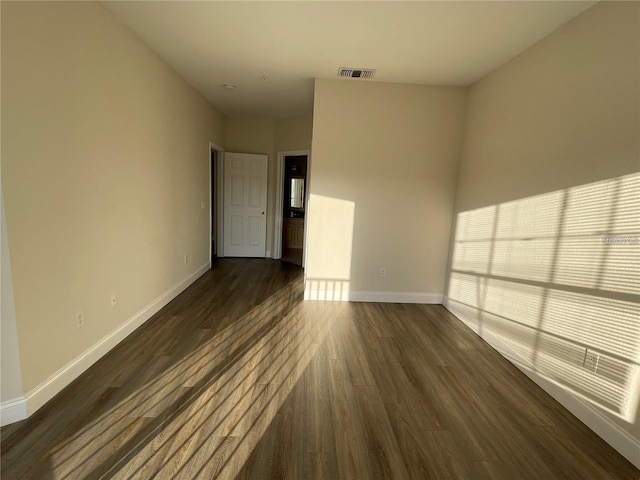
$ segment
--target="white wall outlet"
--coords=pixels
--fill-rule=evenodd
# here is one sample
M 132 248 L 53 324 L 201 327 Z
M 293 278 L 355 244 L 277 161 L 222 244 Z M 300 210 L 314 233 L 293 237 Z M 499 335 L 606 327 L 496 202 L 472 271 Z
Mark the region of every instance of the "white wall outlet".
M 188 264 L 189 258 L 188 259 L 188 254 L 184 254 L 183 256 L 184 264 Z
M 112 293 L 110 299 L 110 303 L 111 307 L 115 307 L 117 304 L 117 298 L 116 293 Z
M 201 201 L 201 209 L 205 209 L 205 202 L 203 201 Z
M 82 328 L 84 326 L 85 322 L 84 312 L 85 311 L 81 310 L 77 312 L 76 312 L 74 316 L 75 324 L 76 329 Z
M 583 364 L 584 368 L 594 373 L 596 373 L 600 355 L 592 350 L 586 349 Z
M 380 277 L 386 277 L 386 267 L 382 266 L 384 267 L 380 267 L 379 274 Z

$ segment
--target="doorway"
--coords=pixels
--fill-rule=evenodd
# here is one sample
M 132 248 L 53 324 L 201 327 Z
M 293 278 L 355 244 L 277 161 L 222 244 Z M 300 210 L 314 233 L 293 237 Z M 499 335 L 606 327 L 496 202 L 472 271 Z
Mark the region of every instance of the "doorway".
M 209 147 L 209 203 L 210 209 L 209 213 L 210 221 L 209 236 L 210 256 L 210 268 L 214 268 L 216 263 L 217 258 L 223 256 L 221 236 L 222 200 L 222 188 L 221 184 L 222 174 L 223 148 L 210 142 Z
M 282 207 L 281 211 L 282 217 L 282 227 L 280 241 L 282 247 L 280 260 L 303 266 L 303 260 L 305 223 L 307 188 L 308 153 L 301 154 L 284 154 L 282 160 Z
M 211 210 L 210 233 L 210 265 L 212 269 L 215 265 L 215 262 L 217 258 L 216 239 L 217 226 L 216 201 L 216 181 L 217 177 L 216 173 L 217 161 L 217 153 L 215 150 L 211 150 L 210 167 L 210 188 Z

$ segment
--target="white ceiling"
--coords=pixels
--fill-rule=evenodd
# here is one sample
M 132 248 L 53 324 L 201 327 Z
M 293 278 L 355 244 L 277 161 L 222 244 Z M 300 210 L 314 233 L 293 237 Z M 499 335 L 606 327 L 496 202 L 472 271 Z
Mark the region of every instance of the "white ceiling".
M 281 2 L 207 1 L 191 2 L 139 1 L 107 2 L 103 4 L 224 114 L 262 116 L 280 118 L 308 114 L 312 110 L 313 78 L 336 78 L 339 67 L 375 68 L 377 73 L 373 81 L 383 82 L 467 86 L 515 56 L 595 3 L 578 1 L 459 1 L 321 1 Z M 223 89 L 225 83 L 238 85 L 234 91 Z

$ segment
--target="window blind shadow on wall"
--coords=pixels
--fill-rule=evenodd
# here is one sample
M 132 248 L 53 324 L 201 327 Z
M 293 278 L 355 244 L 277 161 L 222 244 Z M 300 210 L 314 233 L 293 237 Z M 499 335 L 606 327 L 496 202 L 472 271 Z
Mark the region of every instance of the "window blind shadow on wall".
M 640 207 L 640 173 L 625 176 L 460 213 L 457 217 L 451 273 L 448 288 L 449 301 L 474 322 L 479 333 L 486 329 L 506 340 L 539 373 L 563 385 L 589 401 L 631 423 L 635 422 L 640 390 Z M 597 365 L 584 365 L 587 350 L 598 355 Z

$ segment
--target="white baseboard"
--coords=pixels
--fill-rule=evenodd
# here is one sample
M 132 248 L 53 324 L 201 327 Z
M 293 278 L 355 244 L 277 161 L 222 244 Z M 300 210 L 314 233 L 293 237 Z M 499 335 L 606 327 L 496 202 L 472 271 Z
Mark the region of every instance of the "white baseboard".
M 476 322 L 455 306 L 445 296 L 443 304 L 449 311 L 488 343 L 503 356 L 592 430 L 628 460 L 638 468 L 640 468 L 640 441 L 632 436 L 610 420 L 588 402 L 564 386 L 540 373 L 505 340 L 500 336 L 486 329 L 479 334 Z
M 369 302 L 392 303 L 423 304 L 441 304 L 443 298 L 442 294 L 433 293 L 411 292 L 391 292 L 369 291 L 353 291 L 349 293 L 349 300 L 355 302 Z
M 346 290 L 333 290 L 311 289 L 305 288 L 304 293 L 304 300 L 319 301 L 349 301 L 349 292 Z
M 134 315 L 128 320 L 73 360 L 53 374 L 44 381 L 27 393 L 24 397 L 5 402 L 0 405 L 0 411 L 2 426 L 24 419 L 31 415 L 36 411 L 134 331 L 210 269 L 208 262 L 182 281 L 172 287 Z
M 27 407 L 25 397 L 20 397 L 15 399 L 3 402 L 0 405 L 0 425 L 3 426 L 25 419 L 27 416 Z
M 398 292 L 364 291 L 332 290 L 309 289 L 305 289 L 304 296 L 304 300 L 335 301 L 368 302 L 377 303 L 401 303 L 424 304 L 442 304 L 442 294 L 413 292 Z

